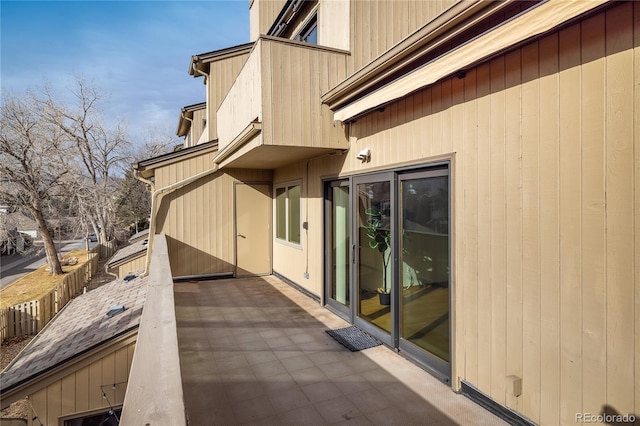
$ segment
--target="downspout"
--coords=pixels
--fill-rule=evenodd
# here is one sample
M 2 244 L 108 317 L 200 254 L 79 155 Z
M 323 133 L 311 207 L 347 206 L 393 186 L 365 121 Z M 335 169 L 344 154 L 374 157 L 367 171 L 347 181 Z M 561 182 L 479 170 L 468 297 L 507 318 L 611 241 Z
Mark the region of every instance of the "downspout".
M 179 188 L 195 181 L 201 178 L 216 172 L 218 169 L 218 165 L 214 163 L 213 167 L 210 169 L 178 182 L 176 182 L 165 187 L 155 190 L 153 183 L 139 176 L 137 169 L 134 173 L 134 176 L 139 180 L 150 185 L 152 189 L 152 195 L 151 216 L 149 230 L 149 239 L 145 263 L 145 269 L 141 276 L 144 277 L 149 274 L 149 268 L 153 246 L 156 222 L 156 208 L 159 204 L 162 196 Z
M 199 74 L 199 75 L 204 77 L 204 78 L 203 82 L 206 86 L 208 78 L 208 74 L 202 71 L 197 68 L 195 63 L 192 63 L 192 68 L 194 72 L 194 73 Z

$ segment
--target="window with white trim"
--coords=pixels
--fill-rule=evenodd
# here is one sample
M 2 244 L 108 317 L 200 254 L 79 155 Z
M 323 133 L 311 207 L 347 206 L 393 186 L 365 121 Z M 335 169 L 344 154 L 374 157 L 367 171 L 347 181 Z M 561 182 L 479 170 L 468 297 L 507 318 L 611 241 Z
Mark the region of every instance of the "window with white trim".
M 275 188 L 276 197 L 275 204 L 276 238 L 285 241 L 296 244 L 300 244 L 301 240 L 301 210 L 301 185 L 298 183 Z

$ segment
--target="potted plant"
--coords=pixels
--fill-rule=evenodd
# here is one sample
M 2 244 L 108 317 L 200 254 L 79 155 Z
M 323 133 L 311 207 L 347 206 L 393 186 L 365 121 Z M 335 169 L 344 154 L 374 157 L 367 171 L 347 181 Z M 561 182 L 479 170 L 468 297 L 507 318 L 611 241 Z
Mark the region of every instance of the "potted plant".
M 390 305 L 390 287 L 387 282 L 387 267 L 391 256 L 390 245 L 390 230 L 383 228 L 384 222 L 384 214 L 375 208 L 369 208 L 364 212 L 368 216 L 366 229 L 368 238 L 370 238 L 369 245 L 372 249 L 377 249 L 382 258 L 383 266 L 383 287 L 378 288 L 379 299 L 380 305 Z

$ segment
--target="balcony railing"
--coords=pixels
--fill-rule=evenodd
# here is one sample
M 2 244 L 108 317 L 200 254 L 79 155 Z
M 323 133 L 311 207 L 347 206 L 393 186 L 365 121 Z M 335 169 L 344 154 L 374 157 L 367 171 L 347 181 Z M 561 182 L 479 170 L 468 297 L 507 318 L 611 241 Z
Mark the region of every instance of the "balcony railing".
M 320 100 L 321 95 L 346 77 L 347 60 L 348 52 L 286 39 L 262 36 L 256 42 L 246 63 L 217 111 L 219 155 L 213 160 L 221 166 L 273 168 L 296 160 L 313 156 L 328 150 L 347 149 L 347 140 L 340 124 L 334 122 L 332 112 Z
M 186 424 L 177 336 L 173 283 L 169 262 L 166 238 L 164 235 L 156 235 L 154 240 L 146 300 L 142 316 L 121 418 L 120 425 L 152 425 L 161 424 L 181 426 Z

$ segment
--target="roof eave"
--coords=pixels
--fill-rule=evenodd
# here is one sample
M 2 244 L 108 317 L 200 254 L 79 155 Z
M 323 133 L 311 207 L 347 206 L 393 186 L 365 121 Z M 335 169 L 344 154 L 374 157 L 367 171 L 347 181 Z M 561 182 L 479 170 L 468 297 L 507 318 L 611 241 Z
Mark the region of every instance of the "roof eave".
M 208 75 L 210 71 L 210 63 L 229 58 L 248 53 L 250 52 L 254 44 L 253 42 L 252 42 L 200 54 L 194 55 L 191 58 L 188 73 L 196 78 L 201 76 L 204 74 Z

